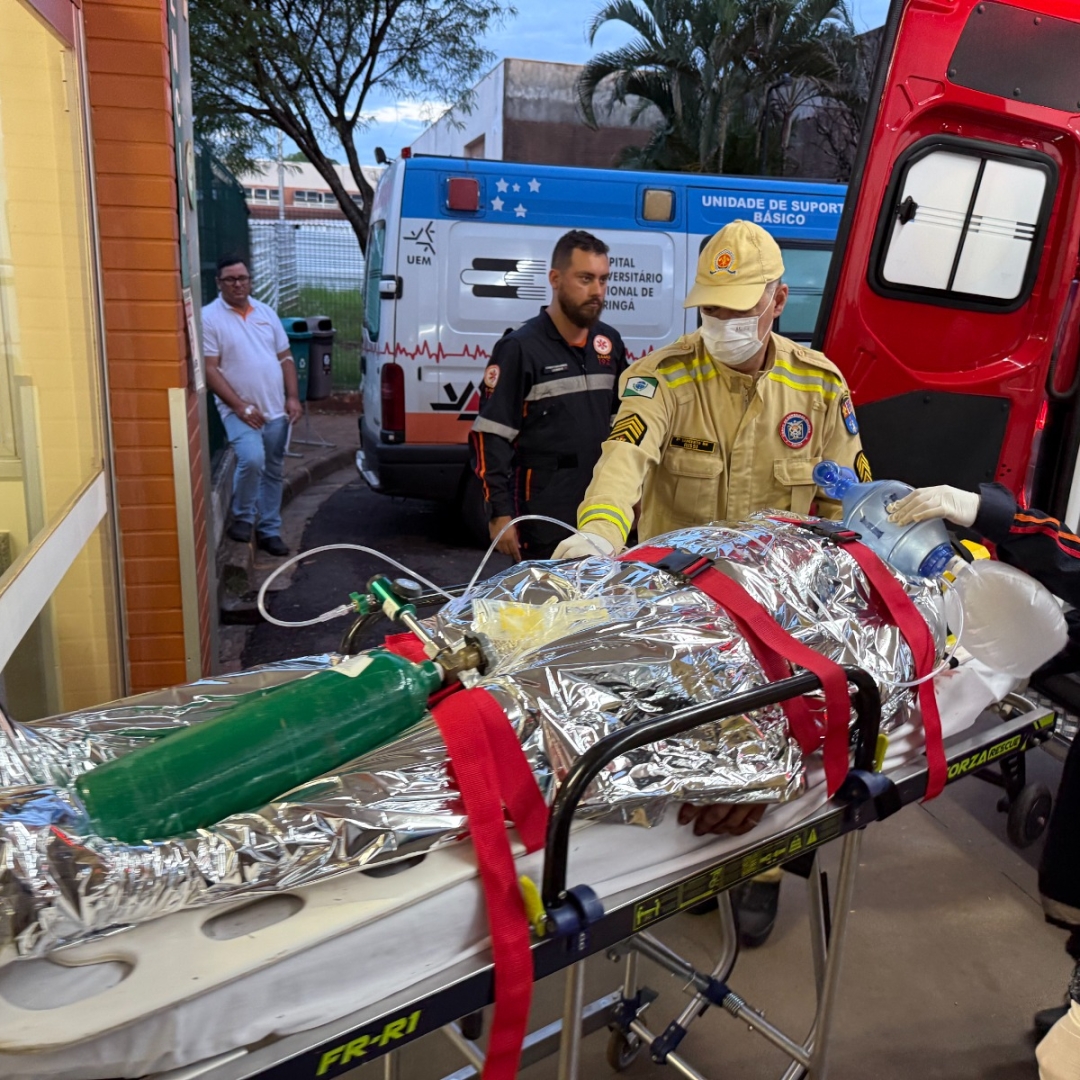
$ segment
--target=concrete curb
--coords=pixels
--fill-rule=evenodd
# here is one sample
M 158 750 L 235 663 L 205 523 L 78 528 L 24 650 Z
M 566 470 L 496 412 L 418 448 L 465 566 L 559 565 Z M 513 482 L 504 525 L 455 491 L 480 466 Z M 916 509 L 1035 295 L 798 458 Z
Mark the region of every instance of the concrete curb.
M 356 448 L 342 447 L 327 455 L 297 469 L 288 475 L 283 482 L 282 497 L 282 507 L 313 484 L 333 473 L 355 463 Z

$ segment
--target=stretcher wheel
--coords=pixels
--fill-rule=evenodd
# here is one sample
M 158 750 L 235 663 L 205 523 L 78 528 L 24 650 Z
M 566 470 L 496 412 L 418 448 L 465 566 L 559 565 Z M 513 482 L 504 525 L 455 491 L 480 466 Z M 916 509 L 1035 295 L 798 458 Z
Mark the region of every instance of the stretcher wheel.
M 632 1033 L 627 1033 L 618 1028 L 611 1032 L 608 1040 L 606 1056 L 609 1065 L 614 1072 L 622 1072 L 629 1068 L 644 1047 L 641 1039 Z
M 1032 783 L 1024 786 L 1015 798 L 1010 800 L 1007 821 L 1007 834 L 1010 841 L 1016 848 L 1026 848 L 1035 842 L 1043 833 L 1049 819 L 1052 806 L 1052 795 L 1047 786 L 1041 783 Z

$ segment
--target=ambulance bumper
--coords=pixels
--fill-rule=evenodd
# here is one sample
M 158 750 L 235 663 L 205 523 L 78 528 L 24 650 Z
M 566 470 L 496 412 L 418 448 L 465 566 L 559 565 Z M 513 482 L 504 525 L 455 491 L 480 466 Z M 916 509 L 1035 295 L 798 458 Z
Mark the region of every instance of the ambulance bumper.
M 468 467 L 469 449 L 468 444 L 385 444 L 380 441 L 379 434 L 361 423 L 361 445 L 356 454 L 356 468 L 374 492 L 393 496 L 448 500 L 456 497 L 464 470 Z

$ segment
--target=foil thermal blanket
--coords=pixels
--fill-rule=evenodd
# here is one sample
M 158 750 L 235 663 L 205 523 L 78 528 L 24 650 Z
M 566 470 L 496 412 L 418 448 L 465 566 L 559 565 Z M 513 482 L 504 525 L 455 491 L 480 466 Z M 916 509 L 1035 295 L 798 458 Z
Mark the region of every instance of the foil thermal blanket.
M 292 790 L 267 806 L 233 816 L 204 831 L 162 842 L 126 846 L 88 833 L 82 807 L 65 786 L 73 777 L 177 728 L 215 715 L 234 695 L 321 670 L 340 661 L 337 656 L 307 658 L 15 728 L 14 737 L 0 735 L 0 962 L 32 955 L 184 908 L 310 883 L 340 873 L 417 855 L 464 838 L 468 832 L 439 732 L 430 717 L 394 742 Z M 524 562 L 479 584 L 471 595 L 446 604 L 429 623 L 449 641 L 492 626 L 491 614 L 565 605 L 574 615 L 555 639 L 493 633 L 484 638 L 489 664 L 478 684 L 492 693 L 509 718 L 545 795 L 578 755 L 607 733 L 649 718 L 753 688 L 767 681 L 751 651 L 724 612 L 702 592 L 661 570 L 639 563 L 590 558 L 575 562 Z M 799 527 L 760 516 L 747 522 L 681 530 L 650 542 L 713 558 L 801 641 L 842 664 L 861 665 L 881 688 L 885 730 L 904 721 L 913 705 L 911 656 L 898 631 L 871 606 L 863 573 L 843 549 Z M 672 800 L 698 802 L 789 801 L 803 790 L 802 759 L 778 706 L 708 725 L 619 759 L 600 777 L 580 813 L 644 825 L 656 822 Z M 940 592 L 930 583 L 900 578 L 932 629 L 940 652 L 946 635 Z

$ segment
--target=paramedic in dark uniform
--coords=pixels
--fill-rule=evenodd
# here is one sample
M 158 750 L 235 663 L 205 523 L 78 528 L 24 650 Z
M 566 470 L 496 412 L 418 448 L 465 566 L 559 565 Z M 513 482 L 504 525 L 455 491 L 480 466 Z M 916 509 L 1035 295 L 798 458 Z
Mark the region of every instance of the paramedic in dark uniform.
M 726 520 L 742 520 L 757 511 L 772 509 L 839 519 L 842 507 L 818 491 L 811 476 L 815 463 L 828 458 L 854 469 L 863 482 L 871 478 L 848 388 L 838 368 L 825 357 L 771 331 L 787 300 L 782 252 L 770 233 L 753 223 L 736 219 L 714 235 L 701 251 L 694 284 L 683 306 L 700 309 L 702 327 L 631 365 L 622 380 L 618 414 L 577 515 L 578 528 L 590 536 L 573 535 L 558 546 L 557 559 L 592 555 L 597 544 L 613 555 L 622 550 L 635 523 L 640 541 L 680 528 Z M 778 868 L 766 871 L 732 893 L 742 942 L 751 947 L 765 943 L 775 923 L 781 876 Z M 765 811 L 764 803 L 683 805 L 678 819 L 699 833 L 743 834 L 755 826 Z
M 481 483 L 490 518 L 489 529 L 492 539 L 516 515 L 541 514 L 572 524 L 617 407 L 617 383 L 626 366 L 625 348 L 617 331 L 598 320 L 604 307 L 609 271 L 608 246 L 586 231 L 572 230 L 559 239 L 552 254 L 549 279 L 553 292 L 552 302 L 518 329 L 508 333 L 496 344 L 482 382 L 480 410 L 470 435 L 473 468 Z M 516 560 L 549 558 L 567 530 L 545 521 L 527 521 L 506 530 L 497 549 Z
M 902 525 L 939 517 L 960 526 L 973 529 L 995 545 L 998 557 L 1035 578 L 1075 609 L 1066 613 L 1070 639 L 1064 650 L 1040 670 L 1049 675 L 1080 671 L 1080 609 L 1080 569 L 1080 539 L 1057 519 L 1038 511 L 1019 508 L 1010 491 L 998 484 L 983 484 L 978 494 L 947 486 L 917 489 L 896 504 L 890 519 Z M 1042 1080 L 1080 1077 L 1080 739 L 1072 740 L 1049 824 L 1039 870 L 1039 887 L 1046 920 L 1072 932 L 1065 947 L 1076 964 L 1068 990 L 1068 1005 L 1036 1014 L 1036 1029 L 1049 1032 L 1040 1044 L 1037 1052 Z

